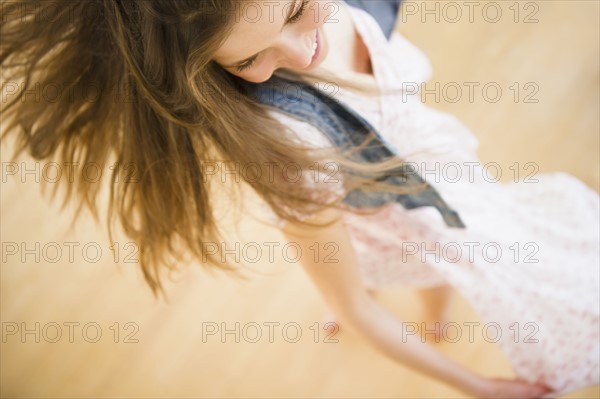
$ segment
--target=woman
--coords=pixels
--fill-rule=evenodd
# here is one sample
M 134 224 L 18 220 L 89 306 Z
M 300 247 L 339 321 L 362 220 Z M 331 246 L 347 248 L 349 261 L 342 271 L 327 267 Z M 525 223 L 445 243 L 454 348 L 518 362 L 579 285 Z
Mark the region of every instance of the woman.
M 593 327 L 599 318 L 592 302 L 598 290 L 590 281 L 595 248 L 578 248 L 581 258 L 571 280 L 557 278 L 557 255 L 569 253 L 562 234 L 553 230 L 543 243 L 557 243 L 557 248 L 540 245 L 539 257 L 545 269 L 503 260 L 496 265 L 480 252 L 456 262 L 447 259 L 418 261 L 425 248 L 402 246 L 407 243 L 494 242 L 506 250 L 515 242 L 535 242 L 546 220 L 561 224 L 572 217 L 557 211 L 565 203 L 581 209 L 573 226 L 563 225 L 575 242 L 594 239 L 593 229 L 580 223 L 597 211 L 596 196 L 569 175 L 546 175 L 537 190 L 488 184 L 481 174 L 436 184 L 437 191 L 465 219 L 465 229 L 448 228 L 432 206 L 409 210 L 394 202 L 366 215 L 346 206 L 348 193 L 386 190 L 416 197 L 419 193 L 380 179 L 404 164 L 397 159 L 366 163 L 332 147 L 319 128 L 258 102 L 247 84 L 266 85 L 275 72 L 290 79 L 317 84 L 327 82 L 342 85 L 333 97 L 361 107 L 360 112 L 403 157 L 418 164 L 473 162 L 476 142 L 456 119 L 428 110 L 415 100 L 402 101 L 402 83 L 426 80 L 427 63 L 417 50 L 397 35 L 392 43 L 409 61 L 385 57 L 387 41 L 372 18 L 341 3 L 311 0 L 257 1 L 123 1 L 69 2 L 63 6 L 37 1 L 13 2 L 4 7 L 0 61 L 9 81 L 20 82 L 19 91 L 3 109 L 7 132 L 17 132 L 22 148 L 41 159 L 60 157 L 63 161 L 106 164 L 113 156 L 120 165 L 133 165 L 138 180 L 116 183 L 122 170 L 114 170 L 111 187 L 109 215 L 117 215 L 126 233 L 139 243 L 144 275 L 154 291 L 160 290 L 160 268 L 175 263 L 184 250 L 224 268 L 215 252 L 206 253 L 203 241 L 218 241 L 219 229 L 214 217 L 205 162 L 223 158 L 244 165 L 269 165 L 271 173 L 241 176 L 265 200 L 286 236 L 307 250 L 315 242 L 336 242 L 338 263 L 317 259 L 302 264 L 342 323 L 355 329 L 380 350 L 404 364 L 477 397 L 533 398 L 590 384 L 595 377 L 594 358 L 584 359 L 598 347 Z M 513 322 L 534 321 L 547 328 L 552 305 L 566 311 L 576 308 L 585 319 L 583 344 L 555 357 L 574 356 L 571 367 L 559 370 L 542 346 L 526 349 L 506 338 L 500 340 L 522 380 L 486 379 L 450 360 L 413 335 L 399 336 L 404 326 L 367 293 L 395 274 L 412 285 L 431 288 L 427 297 L 433 319 L 441 313 L 448 282 L 462 291 L 488 320 L 496 320 L 501 329 L 509 329 Z M 534 298 L 535 290 L 514 280 L 531 281 L 547 272 L 546 288 L 559 293 L 584 292 L 579 301 L 537 301 L 529 314 L 511 301 Z M 94 210 L 101 186 L 81 178 L 66 191 Z M 310 179 L 291 179 L 287 168 L 291 163 L 304 172 L 333 159 L 338 168 L 332 181 L 323 168 Z M 25 94 L 37 86 L 45 89 L 57 84 L 71 89 L 56 101 L 39 101 Z M 524 205 L 539 193 L 555 194 L 564 190 L 566 196 L 538 210 L 531 207 L 511 209 L 519 200 Z M 554 349 L 560 345 L 552 332 L 540 327 L 540 341 Z M 566 283 L 566 291 L 552 284 Z M 539 375 L 549 369 L 556 374 Z M 393 263 L 395 270 L 384 270 Z

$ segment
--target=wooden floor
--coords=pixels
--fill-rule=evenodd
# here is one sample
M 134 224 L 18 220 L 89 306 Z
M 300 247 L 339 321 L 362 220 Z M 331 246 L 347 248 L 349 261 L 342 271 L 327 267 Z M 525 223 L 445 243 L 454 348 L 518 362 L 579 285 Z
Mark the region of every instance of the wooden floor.
M 10 145 L 2 148 L 1 224 L 2 258 L 0 288 L 2 332 L 1 357 L 1 397 L 255 397 L 457 398 L 463 395 L 435 381 L 416 374 L 383 357 L 351 333 L 341 330 L 330 338 L 322 328 L 324 304 L 298 264 L 284 262 L 278 251 L 276 260 L 255 265 L 246 282 L 221 274 L 209 275 L 196 266 L 177 274 L 168 285 L 169 303 L 155 302 L 142 282 L 136 263 L 123 262 L 133 249 L 122 239 L 111 249 L 103 228 L 84 218 L 75 228 L 69 228 L 69 211 L 59 214 L 59 205 L 41 197 L 34 175 L 25 175 L 26 182 L 6 173 Z M 487 22 L 477 11 L 471 24 L 466 7 L 460 22 L 452 23 L 449 8 L 437 23 L 431 14 L 421 21 L 422 2 L 406 3 L 398 30 L 429 55 L 434 67 L 433 83 L 493 82 L 501 87 L 504 95 L 494 104 L 476 90 L 474 101 L 449 102 L 449 95 L 437 102 L 431 96 L 426 99 L 430 106 L 456 114 L 479 137 L 481 161 L 500 163 L 505 169 L 514 163 L 536 162 L 541 172 L 566 171 L 599 190 L 599 1 L 547 1 L 527 2 L 538 8 L 525 8 L 525 2 L 520 2 L 519 22 L 514 22 L 513 2 L 498 1 L 504 15 L 498 23 Z M 499 348 L 476 335 L 475 342 L 441 343 L 438 348 L 464 364 L 488 376 L 511 376 L 510 369 Z M 404 320 L 418 322 L 422 311 L 414 291 L 398 286 L 381 292 L 380 299 Z M 278 233 L 246 220 L 236 234 L 241 240 L 263 243 L 282 239 Z M 450 314 L 455 322 L 479 321 L 467 303 L 456 293 Z M 569 398 L 599 398 L 598 386 L 570 394 Z M 524 24 L 522 20 L 533 11 L 538 22 Z M 525 103 L 524 97 L 534 92 L 535 103 Z M 73 258 L 69 258 L 69 246 L 74 246 Z M 517 82 L 520 90 L 510 89 Z M 514 102 L 515 91 L 521 96 Z

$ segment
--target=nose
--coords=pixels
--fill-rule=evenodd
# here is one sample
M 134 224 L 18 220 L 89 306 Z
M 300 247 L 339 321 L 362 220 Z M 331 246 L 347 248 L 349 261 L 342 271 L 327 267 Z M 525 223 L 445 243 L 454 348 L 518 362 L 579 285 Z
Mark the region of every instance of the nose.
M 296 35 L 285 35 L 282 41 L 280 48 L 282 63 L 289 68 L 307 68 L 311 63 L 314 52 L 314 47 L 316 36 L 316 30 L 312 33 L 304 34 L 300 36 Z

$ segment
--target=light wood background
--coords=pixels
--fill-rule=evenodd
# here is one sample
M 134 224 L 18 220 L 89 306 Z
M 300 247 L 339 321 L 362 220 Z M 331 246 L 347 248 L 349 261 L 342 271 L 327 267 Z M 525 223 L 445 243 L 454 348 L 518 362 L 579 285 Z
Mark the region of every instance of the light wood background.
M 1 199 L 2 259 L 0 289 L 2 330 L 0 383 L 2 397 L 270 397 L 458 398 L 464 395 L 394 363 L 342 328 L 333 338 L 339 342 L 326 342 L 326 331 L 310 329 L 316 322 L 320 328 L 326 307 L 298 264 L 285 262 L 279 250 L 274 261 L 254 264 L 245 282 L 220 273 L 208 274 L 196 265 L 176 275 L 167 285 L 169 302 L 155 302 L 144 285 L 136 264 L 122 262 L 130 251 L 126 240 L 119 240 L 118 267 L 103 228 L 84 217 L 73 229 L 69 225 L 69 209 L 60 214 L 58 203 L 41 196 L 35 174 L 6 176 L 11 144 L 2 147 L 3 175 Z M 456 114 L 479 137 L 481 160 L 498 162 L 505 168 L 516 162 L 537 162 L 541 172 L 568 171 L 598 191 L 599 179 L 599 3 L 595 1 L 535 1 L 537 24 L 520 22 L 533 10 L 520 1 L 520 21 L 515 23 L 511 2 L 498 1 L 504 15 L 498 23 L 487 22 L 476 11 L 473 24 L 468 21 L 464 7 L 461 22 L 435 21 L 434 16 L 406 15 L 397 28 L 431 58 L 434 68 L 433 82 L 497 82 L 505 93 L 496 104 L 476 96 L 474 103 L 426 100 L 430 106 Z M 460 362 L 489 376 L 511 376 L 510 368 L 499 349 L 476 334 L 475 342 L 441 343 L 437 347 Z M 392 286 L 379 294 L 380 300 L 404 320 L 419 322 L 422 308 L 413 290 Z M 232 235 L 245 242 L 263 243 L 283 240 L 278 233 L 246 219 Z M 538 103 L 514 102 L 509 87 L 515 83 L 536 83 Z M 480 321 L 457 292 L 451 307 L 452 321 Z M 244 332 L 237 343 L 234 335 L 203 335 L 203 329 L 215 325 L 233 330 L 237 321 Z M 572 398 L 599 398 L 598 386 L 568 395 Z M 293 327 L 281 333 L 285 323 L 297 323 L 303 336 L 295 343 Z M 30 254 L 21 259 L 22 249 L 35 249 L 38 244 L 40 259 Z M 39 323 L 39 343 L 34 332 L 21 336 L 22 327 L 35 331 L 35 323 Z M 279 323 L 270 343 L 267 322 Z M 224 220 L 231 220 L 235 210 L 222 208 Z M 252 343 L 256 331 L 254 322 L 262 328 L 262 338 Z M 55 338 L 57 323 L 63 333 L 56 343 L 48 342 Z M 69 260 L 68 245 L 76 243 L 73 260 Z M 62 248 L 62 256 L 54 264 L 56 246 Z M 10 255 L 12 242 L 20 248 L 18 254 Z M 70 343 L 68 323 L 73 323 L 74 333 Z M 95 263 L 94 247 L 103 251 Z M 103 335 L 93 343 L 96 332 L 95 325 Z M 87 260 L 80 249 L 88 243 Z M 19 330 L 15 335 L 9 333 L 15 325 Z M 32 160 L 23 160 L 32 169 Z M 422 1 L 411 4 L 422 8 Z

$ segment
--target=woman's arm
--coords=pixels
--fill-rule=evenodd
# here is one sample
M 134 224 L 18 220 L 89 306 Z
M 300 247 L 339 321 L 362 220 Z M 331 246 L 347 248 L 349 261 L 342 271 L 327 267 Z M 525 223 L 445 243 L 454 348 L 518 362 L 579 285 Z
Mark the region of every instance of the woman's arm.
M 355 253 L 342 220 L 338 221 L 328 227 L 316 228 L 290 223 L 284 227 L 283 232 L 287 239 L 301 245 L 304 254 L 310 252 L 309 247 L 316 242 L 320 245 L 329 242 L 335 243 L 339 249 L 336 255 L 337 263 L 327 262 L 323 259 L 303 259 L 302 265 L 328 304 L 344 324 L 356 331 L 379 350 L 402 364 L 472 395 L 479 397 L 496 397 L 500 394 L 504 397 L 535 398 L 547 392 L 544 388 L 524 382 L 484 378 L 452 360 L 428 344 L 422 342 L 417 335 L 402 336 L 402 322 L 369 295 L 362 282 Z M 329 210 L 313 217 L 317 221 L 332 220 L 340 215 L 338 210 Z

